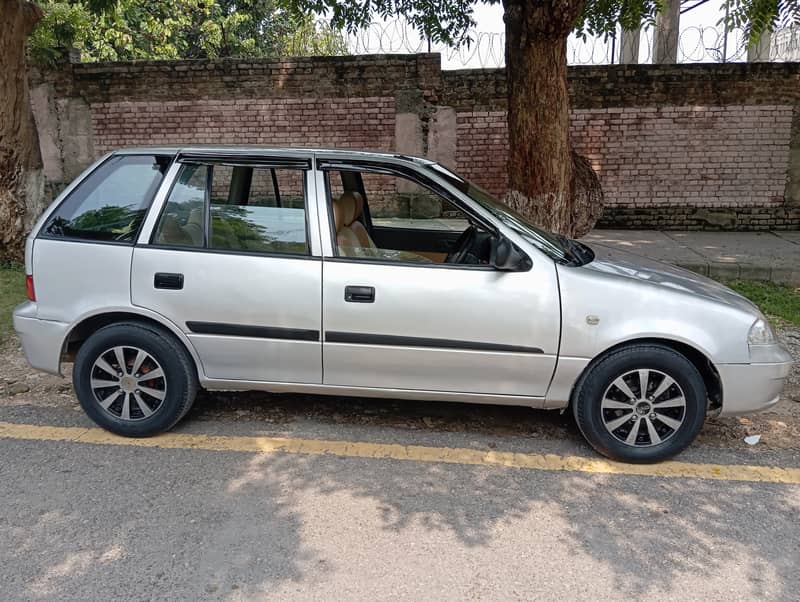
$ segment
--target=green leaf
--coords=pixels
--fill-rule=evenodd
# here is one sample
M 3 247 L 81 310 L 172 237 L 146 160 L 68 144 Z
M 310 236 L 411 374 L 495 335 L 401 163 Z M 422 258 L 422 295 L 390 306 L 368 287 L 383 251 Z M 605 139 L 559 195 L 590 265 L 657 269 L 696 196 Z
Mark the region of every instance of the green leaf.
M 38 62 L 47 64 L 56 62 L 67 48 L 79 49 L 83 61 L 155 59 L 210 58 L 223 56 L 268 57 L 292 54 L 347 54 L 346 40 L 341 29 L 317 25 L 313 18 L 288 8 L 281 0 L 174 0 L 168 3 L 157 0 L 73 0 L 61 1 L 41 0 L 44 17 L 28 40 L 32 58 Z

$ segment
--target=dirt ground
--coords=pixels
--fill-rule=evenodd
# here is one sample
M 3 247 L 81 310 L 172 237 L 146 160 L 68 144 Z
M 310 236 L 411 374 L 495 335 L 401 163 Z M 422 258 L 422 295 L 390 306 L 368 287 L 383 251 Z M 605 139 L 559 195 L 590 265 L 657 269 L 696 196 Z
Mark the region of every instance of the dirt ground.
M 273 395 L 265 393 L 217 393 L 201 392 L 188 419 L 200 421 L 263 421 L 277 426 L 303 420 L 353 424 L 376 424 L 412 430 L 453 431 L 472 431 L 497 435 L 510 434 L 540 438 L 581 438 L 570 415 L 522 408 L 460 404 L 291 395 Z M 744 438 L 749 435 L 762 435 L 757 448 L 800 449 L 800 328 L 783 325 L 778 327 L 778 334 L 790 350 L 796 362 L 781 401 L 769 411 L 745 417 L 708 419 L 698 441 L 710 446 L 730 448 L 747 448 Z M 70 408 L 77 412 L 81 410 L 73 393 L 69 373 L 63 378 L 34 371 L 28 367 L 17 339 L 12 335 L 0 348 L 0 406 L 23 405 Z

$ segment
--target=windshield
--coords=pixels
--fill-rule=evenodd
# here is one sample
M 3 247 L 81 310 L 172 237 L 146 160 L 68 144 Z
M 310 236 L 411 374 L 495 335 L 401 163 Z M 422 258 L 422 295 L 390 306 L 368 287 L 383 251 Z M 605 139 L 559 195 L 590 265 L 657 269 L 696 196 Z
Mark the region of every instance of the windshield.
M 513 230 L 527 241 L 556 261 L 567 264 L 580 265 L 587 263 L 593 259 L 593 254 L 589 248 L 578 242 L 561 235 L 549 232 L 534 225 L 521 215 L 496 199 L 488 192 L 473 184 L 437 163 L 431 163 L 426 166 L 459 190 L 477 202 L 505 225 Z

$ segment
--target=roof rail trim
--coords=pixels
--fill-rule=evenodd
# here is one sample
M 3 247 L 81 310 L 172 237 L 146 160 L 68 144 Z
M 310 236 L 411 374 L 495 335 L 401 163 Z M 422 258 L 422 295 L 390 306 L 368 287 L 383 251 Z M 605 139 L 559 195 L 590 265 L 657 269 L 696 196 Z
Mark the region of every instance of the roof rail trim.
M 176 161 L 181 162 L 208 163 L 224 163 L 266 166 L 301 169 L 311 169 L 312 164 L 310 158 L 294 157 L 283 157 L 263 154 L 256 152 L 251 153 L 216 151 L 200 152 L 193 150 L 181 151 L 177 154 Z

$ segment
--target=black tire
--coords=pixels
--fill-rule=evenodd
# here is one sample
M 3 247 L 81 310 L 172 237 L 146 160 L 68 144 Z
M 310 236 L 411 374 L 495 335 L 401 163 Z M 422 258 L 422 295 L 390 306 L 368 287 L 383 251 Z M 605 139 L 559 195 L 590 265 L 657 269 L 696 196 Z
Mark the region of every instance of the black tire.
M 653 463 L 673 457 L 691 444 L 701 429 L 706 415 L 707 393 L 703 379 L 695 366 L 684 356 L 671 348 L 655 344 L 633 344 L 618 349 L 599 359 L 579 381 L 572 400 L 573 412 L 579 428 L 587 441 L 599 453 L 616 460 L 632 463 Z M 680 389 L 686 405 L 681 408 L 669 408 L 673 416 L 683 418 L 679 427 L 672 428 L 658 418 L 650 420 L 659 408 L 647 405 L 647 393 L 635 388 L 642 380 L 650 380 L 649 392 L 657 392 L 658 372 L 671 377 Z M 600 407 L 607 394 L 623 397 L 622 390 L 612 384 L 621 377 L 631 378 L 631 372 L 639 370 L 652 370 L 656 377 L 632 379 L 629 390 L 646 402 L 631 403 L 628 399 L 621 402 L 631 404 L 630 410 L 617 410 Z M 609 429 L 617 417 L 630 416 L 616 431 Z M 627 430 L 634 439 L 633 445 L 620 440 Z M 653 436 L 648 433 L 650 425 L 664 431 Z M 679 389 L 671 389 L 657 398 L 663 399 L 673 393 Z M 642 421 L 635 426 L 645 430 L 631 434 L 636 421 Z M 639 415 L 639 404 L 642 404 L 643 415 Z M 661 440 L 662 433 L 670 433 Z
M 96 424 L 113 433 L 128 437 L 149 437 L 169 430 L 188 412 L 194 401 L 198 388 L 197 372 L 193 360 L 181 343 L 170 334 L 147 324 L 125 322 L 104 327 L 92 334 L 81 346 L 76 357 L 73 372 L 73 385 L 80 404 L 86 413 Z M 145 352 L 161 369 L 164 375 L 163 380 L 151 381 L 164 384 L 163 400 L 148 397 L 149 402 L 156 404 L 152 414 L 146 417 L 137 402 L 135 411 L 140 414 L 133 419 L 124 419 L 116 414 L 113 406 L 107 410 L 102 407 L 99 398 L 92 387 L 92 375 L 106 380 L 107 371 L 99 373 L 95 363 L 100 356 L 108 358 L 111 349 L 124 346 L 129 359 L 136 348 Z M 129 407 L 133 407 L 134 401 L 131 394 Z M 119 361 L 115 365 L 111 359 L 112 367 L 118 367 Z

